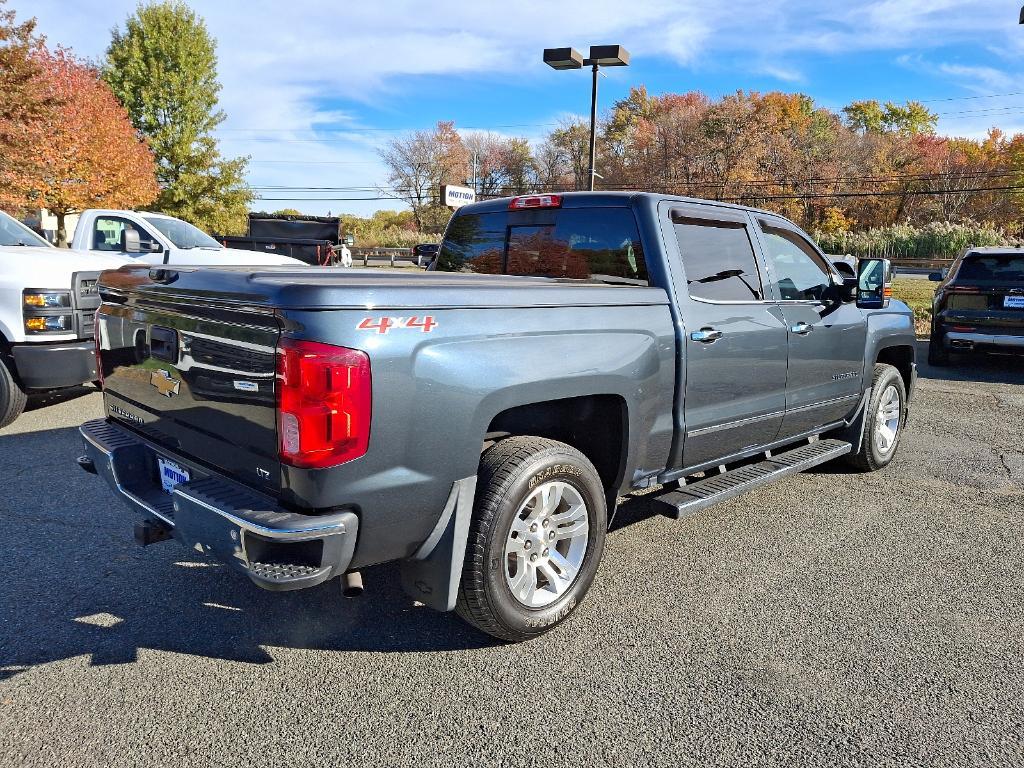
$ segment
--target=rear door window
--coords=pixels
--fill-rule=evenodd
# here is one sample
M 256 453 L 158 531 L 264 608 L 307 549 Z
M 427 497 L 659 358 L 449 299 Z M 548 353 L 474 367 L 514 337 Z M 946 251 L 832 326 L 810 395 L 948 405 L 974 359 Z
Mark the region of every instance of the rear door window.
M 453 217 L 443 241 L 437 267 L 438 271 L 448 271 L 554 277 L 640 285 L 648 285 L 648 275 L 635 219 L 630 208 L 587 208 L 534 210 L 470 214 Z
M 747 226 L 744 222 L 693 218 L 674 213 L 672 219 L 680 250 L 686 277 L 688 292 L 691 298 L 714 302 L 753 302 L 763 300 L 763 290 L 760 273 Z

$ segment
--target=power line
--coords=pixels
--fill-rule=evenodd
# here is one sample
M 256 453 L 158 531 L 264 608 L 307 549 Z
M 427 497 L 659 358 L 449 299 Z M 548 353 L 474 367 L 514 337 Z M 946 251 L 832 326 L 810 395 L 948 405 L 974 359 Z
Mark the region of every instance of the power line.
M 872 197 L 916 196 L 954 194 L 976 194 L 995 191 L 1024 191 L 1024 185 L 1002 185 L 961 189 L 896 190 L 874 191 L 777 194 L 762 195 L 756 194 L 738 195 L 715 198 L 720 201 L 729 202 L 782 200 L 786 199 L 795 200 L 841 198 Z M 312 198 L 297 197 L 293 198 L 258 198 L 263 201 L 308 202 L 335 202 L 394 200 L 402 198 L 390 197 L 318 197 Z M 613 191 L 636 191 L 622 188 Z M 655 193 L 659 190 L 649 189 Z
M 296 197 L 288 197 L 276 198 L 262 197 L 256 198 L 261 201 L 278 202 L 339 202 L 362 201 L 381 201 L 386 200 L 404 202 L 404 198 L 393 196 L 381 196 L 379 197 L 326 197 L 322 198 Z
M 220 128 L 216 129 L 218 133 L 225 132 L 287 133 L 400 133 L 432 130 L 437 126 L 430 126 L 425 128 L 407 127 L 388 128 L 380 127 L 324 128 Z M 560 125 L 555 122 L 537 123 L 501 124 L 487 126 L 456 126 L 457 131 L 488 131 L 500 129 L 515 128 L 549 127 Z M 257 140 L 259 139 L 243 137 L 235 140 Z
M 1024 91 L 1020 92 L 1014 92 L 999 94 L 987 94 L 955 97 L 937 98 L 924 100 L 918 99 L 912 99 L 909 101 L 917 101 L 924 104 L 931 103 L 956 101 L 965 100 L 974 100 L 1009 97 L 1024 95 Z
M 971 194 L 995 191 L 1024 191 L 1024 185 L 1006 185 L 960 189 L 918 190 L 913 189 L 860 192 L 807 193 L 764 195 L 745 195 L 719 198 L 723 201 L 801 199 L 847 198 L 866 197 L 923 196 L 953 194 Z
M 617 185 L 620 190 L 643 191 L 656 187 L 688 188 L 718 188 L 731 186 L 745 188 L 760 186 L 833 185 L 848 185 L 855 182 L 859 187 L 868 184 L 888 184 L 914 182 L 943 181 L 952 178 L 963 180 L 995 179 L 1020 176 L 1021 172 L 1013 170 L 993 170 L 989 171 L 966 171 L 945 173 L 875 175 L 867 176 L 794 178 L 774 179 L 754 179 L 723 181 L 719 180 L 686 180 L 663 178 L 657 178 L 643 184 L 629 184 Z M 316 187 L 308 186 L 252 187 L 269 191 L 290 191 L 306 193 L 325 192 L 352 192 L 363 191 L 372 192 L 387 188 L 396 194 L 407 196 L 423 192 L 407 187 L 390 187 L 384 183 L 373 187 L 323 186 Z M 565 188 L 564 183 L 531 184 L 532 191 L 557 191 Z M 836 196 L 842 192 L 825 192 L 819 193 L 825 196 Z M 865 194 L 882 194 L 879 192 L 866 192 Z

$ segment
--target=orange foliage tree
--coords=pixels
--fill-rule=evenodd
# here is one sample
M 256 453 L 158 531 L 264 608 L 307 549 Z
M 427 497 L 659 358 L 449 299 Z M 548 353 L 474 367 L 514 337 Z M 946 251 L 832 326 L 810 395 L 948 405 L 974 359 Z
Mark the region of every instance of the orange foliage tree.
M 34 205 L 47 208 L 58 220 L 58 244 L 66 246 L 65 216 L 87 208 L 130 208 L 151 203 L 159 193 L 153 155 L 136 133 L 126 112 L 95 68 L 77 59 L 63 48 L 52 52 L 43 49 L 34 54 L 38 67 L 36 83 L 40 96 L 60 106 L 20 126 L 22 162 L 18 173 L 5 180 L 2 202 L 23 207 Z

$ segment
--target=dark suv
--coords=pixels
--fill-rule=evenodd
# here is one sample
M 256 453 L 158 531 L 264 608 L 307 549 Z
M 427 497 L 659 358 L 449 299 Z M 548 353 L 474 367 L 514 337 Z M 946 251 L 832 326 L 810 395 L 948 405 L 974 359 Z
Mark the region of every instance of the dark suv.
M 928 279 L 939 282 L 933 302 L 933 317 L 928 358 L 931 365 L 947 365 L 950 360 L 950 352 L 982 351 L 1024 354 L 1024 249 L 1000 247 L 968 248 L 947 271 L 931 273 Z
M 436 258 L 439 248 L 439 244 L 435 243 L 423 243 L 415 246 L 412 250 L 413 259 L 418 267 L 427 267 Z

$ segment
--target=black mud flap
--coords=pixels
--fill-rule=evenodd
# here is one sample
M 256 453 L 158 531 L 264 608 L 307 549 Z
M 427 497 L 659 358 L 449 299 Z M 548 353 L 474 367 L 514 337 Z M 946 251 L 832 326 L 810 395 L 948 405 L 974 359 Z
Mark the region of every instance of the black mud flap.
M 477 476 L 472 476 L 455 482 L 443 511 L 434 529 L 410 560 L 401 561 L 401 584 L 407 594 L 429 607 L 441 611 L 450 611 L 454 609 L 463 566 Z

